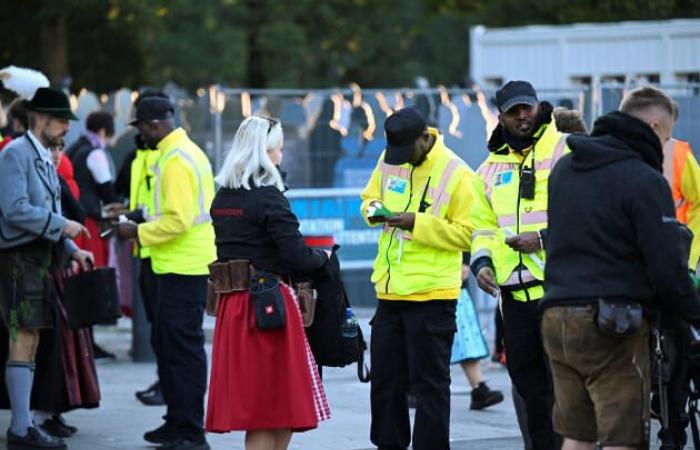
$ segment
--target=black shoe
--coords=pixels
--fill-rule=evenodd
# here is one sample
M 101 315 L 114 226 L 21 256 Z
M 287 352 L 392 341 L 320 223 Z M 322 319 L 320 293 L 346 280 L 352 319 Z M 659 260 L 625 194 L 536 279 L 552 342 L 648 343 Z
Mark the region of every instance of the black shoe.
M 25 450 L 48 449 L 61 450 L 66 448 L 66 446 L 62 439 L 51 436 L 46 433 L 38 427 L 28 427 L 26 436 L 20 437 L 13 433 L 11 429 L 8 429 L 7 434 L 7 450 Z
M 143 437 L 146 441 L 157 444 L 168 444 L 173 441 L 179 438 L 176 428 L 167 422 L 164 423 L 164 424 L 157 428 L 151 431 L 145 433 Z
M 116 360 L 116 355 L 103 349 L 103 348 L 96 343 L 93 342 L 93 351 L 95 360 L 101 360 L 105 361 L 110 360 Z
M 158 406 L 166 404 L 161 390 L 159 387 L 158 389 L 150 392 L 139 397 L 139 399 L 144 405 L 151 406 Z
M 147 388 L 148 389 L 137 391 L 135 392 L 135 396 L 140 400 L 142 396 L 147 395 L 152 395 L 154 391 L 159 390 L 160 390 L 160 387 L 159 380 L 158 380 L 151 385 Z
M 159 450 L 210 450 L 210 447 L 203 434 L 196 437 L 181 437 L 174 440 L 168 443 L 163 445 Z
M 45 420 L 39 427 L 44 431 L 52 436 L 62 438 L 66 438 L 72 436 L 77 430 L 77 428 L 68 425 L 57 415 L 55 415 Z
M 492 390 L 482 381 L 471 393 L 471 397 L 470 410 L 480 410 L 499 403 L 503 401 L 504 398 L 502 392 L 498 391 Z
M 76 433 L 78 430 L 78 428 L 67 423 L 61 414 L 53 414 L 52 419 L 58 422 L 61 426 L 69 431 L 70 431 L 71 435 Z

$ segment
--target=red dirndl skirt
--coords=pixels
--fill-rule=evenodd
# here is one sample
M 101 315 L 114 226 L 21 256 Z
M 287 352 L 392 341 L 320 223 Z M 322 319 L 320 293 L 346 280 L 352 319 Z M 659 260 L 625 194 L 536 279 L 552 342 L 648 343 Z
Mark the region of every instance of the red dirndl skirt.
M 94 259 L 95 267 L 105 267 L 108 265 L 109 245 L 109 241 L 101 238 L 100 235 L 100 226 L 98 221 L 90 217 L 86 217 L 85 222 L 85 226 L 91 234 L 90 238 L 84 237 L 84 240 L 79 245 L 79 247 L 93 253 Z
M 253 309 L 247 291 L 223 295 L 219 303 L 213 343 L 211 377 L 208 397 L 206 431 L 221 433 L 237 430 L 291 429 L 298 432 L 316 428 L 319 421 L 329 418 L 330 413 L 316 365 L 304 332 L 300 311 L 293 290 L 281 283 L 287 313 L 286 326 L 280 329 L 261 331 L 256 327 Z

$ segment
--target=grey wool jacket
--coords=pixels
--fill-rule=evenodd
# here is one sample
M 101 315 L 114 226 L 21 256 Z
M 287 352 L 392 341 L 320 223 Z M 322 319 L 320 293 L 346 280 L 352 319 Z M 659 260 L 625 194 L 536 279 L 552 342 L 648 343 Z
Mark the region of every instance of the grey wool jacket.
M 9 249 L 30 243 L 39 239 L 44 239 L 61 244 L 69 256 L 78 248 L 71 240 L 62 238 L 66 220 L 61 214 L 60 193 L 60 184 L 57 172 L 46 150 L 37 146 L 27 134 L 9 143 L 0 154 L 0 249 Z

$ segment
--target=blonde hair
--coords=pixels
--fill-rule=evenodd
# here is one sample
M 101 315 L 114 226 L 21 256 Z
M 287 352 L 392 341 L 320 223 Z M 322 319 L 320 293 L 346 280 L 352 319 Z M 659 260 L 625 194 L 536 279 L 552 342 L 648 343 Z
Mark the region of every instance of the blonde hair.
M 231 149 L 225 158 L 222 168 L 214 180 L 223 187 L 235 189 L 243 188 L 249 190 L 253 187 L 274 186 L 283 192 L 284 186 L 282 178 L 278 170 L 269 158 L 268 151 L 283 146 L 283 133 L 280 120 L 259 116 L 251 116 L 243 121 L 237 131 Z

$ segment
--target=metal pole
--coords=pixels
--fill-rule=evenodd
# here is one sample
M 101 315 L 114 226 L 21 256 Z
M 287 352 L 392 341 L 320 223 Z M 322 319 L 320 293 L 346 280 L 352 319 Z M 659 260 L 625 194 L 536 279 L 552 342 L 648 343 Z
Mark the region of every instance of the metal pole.
M 214 114 L 214 143 L 215 155 L 214 162 L 215 170 L 218 170 L 222 157 L 222 124 L 221 109 L 218 104 L 219 100 L 219 94 L 221 90 L 220 86 L 216 84 L 215 88 L 214 105 L 210 105 L 211 110 Z

